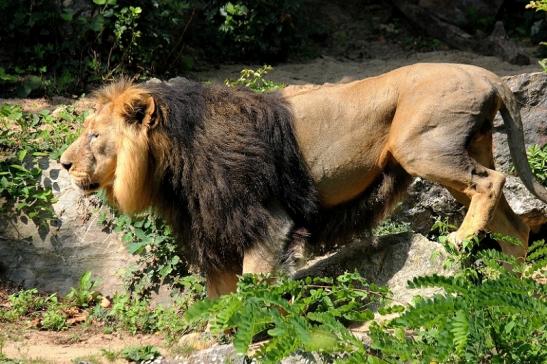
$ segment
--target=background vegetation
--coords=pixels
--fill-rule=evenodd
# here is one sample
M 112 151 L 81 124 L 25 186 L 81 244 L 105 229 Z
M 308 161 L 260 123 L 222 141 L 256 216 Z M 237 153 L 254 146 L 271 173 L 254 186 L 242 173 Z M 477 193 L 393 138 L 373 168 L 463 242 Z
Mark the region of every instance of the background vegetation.
M 238 61 L 275 63 L 289 58 L 317 55 L 317 46 L 323 46 L 329 42 L 341 48 L 349 35 L 344 32 L 336 33 L 333 39 L 328 39 L 336 30 L 326 17 L 320 19 L 317 15 L 321 7 L 327 8 L 327 2 L 304 0 L 182 0 L 0 0 L 0 92 L 0 96 L 56 95 L 79 95 L 98 83 L 125 74 L 140 78 L 155 76 L 167 78 L 212 64 Z M 504 21 L 510 35 L 528 39 L 537 44 L 547 32 L 547 22 L 541 14 L 533 11 L 543 9 L 544 1 L 532 1 L 529 11 L 524 9 L 527 1 L 520 0 L 506 4 L 497 16 Z M 412 27 L 404 27 L 404 15 L 391 10 L 394 26 L 373 24 L 378 37 L 389 37 L 406 44 L 413 44 L 416 49 L 428 48 L 437 49 L 440 42 L 433 38 L 428 42 L 414 30 L 421 40 L 411 39 Z M 492 19 L 471 14 L 470 34 L 487 33 L 492 30 Z M 390 4 L 376 1 L 378 6 L 392 9 Z M 375 0 L 362 0 L 363 5 L 375 4 Z
M 477 251 L 478 237 L 465 242 L 463 251 L 457 250 L 443 238 L 452 228 L 441 219 L 435 224 L 436 234 L 450 255 L 445 263 L 459 268 L 454 276 L 425 276 L 408 283 L 411 288 L 437 288 L 433 297 L 416 296 L 409 306 L 394 302 L 388 288 L 372 285 L 355 272 L 332 278 L 308 278 L 298 281 L 284 277 L 242 276 L 237 292 L 215 301 L 204 300 L 205 290 L 202 277 L 190 274 L 168 227 L 150 212 L 132 218 L 104 208 L 98 223 L 120 234 L 129 251 L 139 257 L 137 268 L 127 272 L 127 290 L 106 298 L 96 291 L 97 278 L 86 272 L 67 296 L 40 294 L 35 288 L 12 293 L 0 308 L 0 325 L 22 323 L 44 330 L 61 331 L 76 326 L 100 327 L 103 332 L 160 333 L 172 344 L 183 334 L 209 326 L 216 342 L 233 342 L 238 352 L 264 362 L 276 363 L 289 355 L 312 356 L 341 363 L 441 362 L 446 363 L 538 363 L 547 361 L 546 242 L 535 241 L 525 262 L 519 262 L 494 250 Z M 4 26 L 0 31 L 0 95 L 25 95 L 81 93 L 89 86 L 127 73 L 139 77 L 178 75 L 212 60 L 235 61 L 278 61 L 298 53 L 322 31 L 319 24 L 310 23 L 304 0 L 258 1 L 93 0 L 85 1 L 29 0 L 16 1 L 0 0 L 0 19 Z M 77 134 L 85 115 L 67 106 L 54 111 L 24 112 L 20 106 L 0 105 L 0 215 L 12 219 L 29 217 L 39 225 L 55 224 L 54 194 L 41 184 L 43 163 L 57 158 Z M 284 87 L 265 78 L 271 66 L 243 70 L 237 80 L 226 80 L 227 85 L 248 87 L 258 92 Z M 157 348 L 142 345 L 116 352 L 104 350 L 106 359 L 149 360 L 159 355 Z M 528 150 L 531 167 L 541 182 L 546 185 L 547 147 L 533 146 Z M 171 306 L 152 305 L 149 296 L 163 284 L 175 288 Z M 388 221 L 374 231 L 378 235 L 406 232 L 411 227 Z M 547 0 L 531 2 L 532 9 L 547 11 Z M 527 36 L 530 26 L 511 29 Z M 13 362 L 2 356 L 0 334 L 0 362 Z
M 88 85 L 123 74 L 129 74 L 144 77 L 155 75 L 166 77 L 178 75 L 195 67 L 196 60 L 265 60 L 274 61 L 286 58 L 289 52 L 301 44 L 310 28 L 301 10 L 302 0 L 256 1 L 188 0 L 184 1 L 172 0 L 76 0 L 72 1 L 50 0 L 0 0 L 0 39 L 3 47 L 0 53 L 0 85 L 3 89 L 2 94 L 14 94 L 21 96 L 46 92 L 50 94 L 83 92 Z

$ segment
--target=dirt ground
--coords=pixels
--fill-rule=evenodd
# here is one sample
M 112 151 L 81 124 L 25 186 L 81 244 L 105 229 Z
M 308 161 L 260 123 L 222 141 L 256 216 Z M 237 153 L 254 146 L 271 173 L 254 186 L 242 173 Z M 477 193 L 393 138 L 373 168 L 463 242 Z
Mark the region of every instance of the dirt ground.
M 122 349 L 128 346 L 149 344 L 157 347 L 168 355 L 172 355 L 160 336 L 154 335 L 104 334 L 101 330 L 78 327 L 59 333 L 39 331 L 20 323 L 13 326 L 4 326 L 0 328 L 0 353 L 12 359 L 18 359 L 27 362 L 58 363 L 86 362 L 90 363 L 107 362 L 100 352 L 104 349 L 114 351 Z M 283 64 L 277 65 L 267 78 L 289 84 L 336 82 L 344 82 L 376 75 L 402 66 L 419 62 L 442 62 L 474 64 L 488 69 L 501 76 L 530 72 L 536 72 L 540 70 L 535 60 L 528 66 L 513 65 L 494 57 L 479 56 L 471 53 L 450 50 L 418 53 L 399 54 L 395 57 L 381 57 L 356 61 L 338 59 L 328 56 L 323 56 L 308 62 Z M 21 104 L 26 110 L 33 111 L 53 107 L 59 104 L 75 103 L 75 108 L 83 108 L 91 106 L 84 102 L 62 97 L 57 97 L 52 99 L 0 99 L 0 103 L 9 102 Z M 256 67 L 256 65 L 245 65 L 238 64 L 222 66 L 190 75 L 194 79 L 221 82 L 228 78 L 235 79 L 243 67 Z
M 396 57 L 382 57 L 379 53 L 377 58 L 355 61 L 324 56 L 302 63 L 288 63 L 276 65 L 266 78 L 287 84 L 300 84 L 311 83 L 318 84 L 327 83 L 346 82 L 367 77 L 371 77 L 407 65 L 421 62 L 452 63 L 462 63 L 476 65 L 487 69 L 501 76 L 511 75 L 530 72 L 539 72 L 540 68 L 536 59 L 532 59 L 531 64 L 526 66 L 510 64 L 496 57 L 483 56 L 468 52 L 451 50 L 418 53 L 408 52 L 398 52 Z M 76 109 L 85 109 L 93 106 L 84 99 L 61 97 L 54 97 L 50 99 L 43 98 L 27 99 L 0 99 L 0 103 L 8 102 L 22 105 L 25 110 L 33 112 L 63 104 L 73 104 Z M 227 79 L 237 79 L 242 68 L 255 68 L 261 65 L 243 64 L 232 64 L 192 73 L 188 78 L 203 81 L 210 81 L 222 83 Z
M 109 363 L 102 351 L 118 352 L 130 346 L 152 345 L 159 349 L 164 356 L 169 352 L 165 347 L 163 338 L 158 335 L 133 335 L 116 333 L 112 334 L 105 334 L 95 328 L 75 327 L 63 332 L 40 331 L 30 328 L 22 328 L 20 323 L 11 327 L 2 327 L 2 335 L 6 335 L 1 353 L 11 359 L 34 363 L 57 363 L 62 364 L 67 363 Z M 115 363 L 125 363 L 125 360 L 119 359 Z
M 496 57 L 482 56 L 472 53 L 454 50 L 436 51 L 420 53 L 404 53 L 397 57 L 367 59 L 359 61 L 341 60 L 328 56 L 324 56 L 305 63 L 294 63 L 276 65 L 267 78 L 287 84 L 301 84 L 310 83 L 321 84 L 327 82 L 346 82 L 367 77 L 375 76 L 406 65 L 431 62 L 440 63 L 462 63 L 476 65 L 487 69 L 501 76 L 511 75 L 530 72 L 539 72 L 540 68 L 536 60 L 532 60 L 530 65 L 523 66 L 510 64 Z M 256 65 L 243 65 L 239 64 L 222 66 L 218 68 L 196 73 L 195 78 L 201 80 L 211 80 L 217 82 L 222 82 L 226 79 L 232 79 L 237 78 L 241 69 L 245 67 L 256 67 Z

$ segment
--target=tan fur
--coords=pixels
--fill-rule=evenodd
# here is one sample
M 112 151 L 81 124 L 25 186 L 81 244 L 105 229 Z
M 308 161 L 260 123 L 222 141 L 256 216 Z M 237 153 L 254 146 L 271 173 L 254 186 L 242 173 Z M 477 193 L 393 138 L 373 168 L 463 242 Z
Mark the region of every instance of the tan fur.
M 136 100 L 147 106 L 142 123 L 149 122 L 151 113 L 155 110 L 154 100 L 142 89 L 125 80 L 104 88 L 95 95 L 96 105 L 96 112 L 87 119 L 84 124 L 85 130 L 76 142 L 71 145 L 65 152 L 61 160 L 70 160 L 73 164 L 70 173 L 77 184 L 83 178 L 98 183 L 97 187 L 92 189 L 105 188 L 109 199 L 125 213 L 136 213 L 149 207 L 157 190 L 157 177 L 154 172 L 162 166 L 149 166 L 148 150 L 152 147 L 148 128 L 139 128 L 129 125 L 126 121 L 127 115 L 134 111 Z M 161 136 L 153 136 L 153 151 L 158 154 L 163 154 L 167 153 L 169 146 Z M 98 165 L 104 160 L 110 160 L 107 173 L 97 174 Z M 92 145 L 87 139 L 92 132 L 98 134 Z M 92 159 L 91 153 L 94 149 L 96 152 Z
M 444 64 L 418 64 L 401 68 L 379 76 L 344 84 L 317 86 L 290 86 L 281 91 L 292 106 L 295 116 L 295 131 L 299 145 L 317 186 L 324 206 L 331 207 L 346 203 L 363 194 L 388 163 L 396 163 L 413 176 L 420 176 L 445 186 L 461 201 L 470 207 L 461 227 L 453 236 L 454 240 L 460 241 L 487 228 L 517 237 L 523 242 L 520 248 L 500 242 L 504 251 L 519 256 L 525 255 L 529 230 L 507 205 L 502 193 L 505 176 L 493 170 L 491 134 L 493 116 L 501 109 L 508 130 L 511 152 L 520 175 L 528 188 L 545 202 L 545 190 L 534 181 L 527 166 L 518 110 L 512 94 L 497 76 L 481 68 L 466 65 Z
M 509 144 L 517 171 L 529 189 L 545 202 L 547 194 L 533 179 L 526 161 L 520 118 L 513 95 L 497 76 L 481 68 L 464 65 L 440 64 L 420 64 L 401 68 L 380 76 L 344 84 L 288 87 L 280 92 L 291 108 L 294 117 L 292 128 L 299 148 L 319 195 L 324 226 L 332 225 L 331 216 L 344 217 L 339 231 L 358 226 L 359 219 L 370 219 L 374 224 L 396 203 L 406 188 L 409 175 L 422 177 L 443 185 L 461 202 L 468 206 L 468 212 L 461 226 L 453 237 L 456 242 L 485 229 L 511 235 L 520 239 L 523 246 L 517 247 L 500 242 L 505 252 L 521 257 L 526 254 L 529 228 L 510 209 L 502 193 L 505 176 L 494 170 L 491 137 L 493 117 L 499 109 L 508 128 Z M 106 88 L 96 95 L 97 112 L 86 120 L 84 133 L 63 154 L 61 162 L 68 169 L 76 184 L 87 191 L 104 187 L 108 196 L 123 212 L 138 212 L 154 203 L 165 162 L 172 153 L 172 143 L 164 133 L 156 132 L 157 113 L 170 114 L 142 87 L 122 82 Z M 272 270 L 281 257 L 288 231 L 293 227 L 282 208 L 277 214 L 269 210 L 268 221 L 270 240 L 247 245 L 240 265 L 208 271 L 208 286 L 212 297 L 235 289 L 236 275 L 242 272 L 260 272 Z M 215 117 L 218 136 L 232 132 L 237 125 L 223 122 L 236 117 L 242 106 L 229 103 L 217 106 Z M 208 160 L 198 172 L 200 186 L 210 174 L 206 170 L 213 161 Z M 177 210 L 168 210 L 166 218 L 174 224 L 179 217 Z M 257 104 L 257 99 L 242 93 L 236 100 Z M 187 165 L 196 163 L 195 156 L 185 156 Z M 239 149 L 253 148 L 242 139 Z M 221 247 L 217 247 L 204 253 L 214 256 Z M 206 226 L 216 223 L 209 213 Z M 377 211 L 371 216 L 362 215 L 371 208 Z M 274 102 L 265 95 L 260 102 Z M 213 188 L 206 191 L 209 195 L 219 192 Z M 240 259 L 234 250 L 233 264 Z M 180 114 L 177 123 L 186 122 Z M 229 151 L 229 159 L 236 155 L 233 151 Z M 302 242 L 296 240 L 292 245 L 296 247 Z

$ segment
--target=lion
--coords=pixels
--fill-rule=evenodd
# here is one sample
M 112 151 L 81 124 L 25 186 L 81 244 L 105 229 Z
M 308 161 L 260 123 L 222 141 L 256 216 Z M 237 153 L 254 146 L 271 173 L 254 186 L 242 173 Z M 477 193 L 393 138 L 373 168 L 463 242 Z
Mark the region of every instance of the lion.
M 288 264 L 304 243 L 312 245 L 334 241 L 377 224 L 403 196 L 412 179 L 418 176 L 443 185 L 468 209 L 462 224 L 450 237 L 456 244 L 484 230 L 512 236 L 520 240 L 521 246 L 499 241 L 503 252 L 523 258 L 527 250 L 529 227 L 511 210 L 502 192 L 505 176 L 494 168 L 492 145 L 493 118 L 499 110 L 507 128 L 511 155 L 518 174 L 528 189 L 542 201 L 547 202 L 547 190 L 535 180 L 527 162 L 519 110 L 512 92 L 496 75 L 478 67 L 454 64 L 417 64 L 397 69 L 379 76 L 347 83 L 318 86 L 290 86 L 278 92 L 259 94 L 246 90 L 186 81 L 138 84 L 123 81 L 104 87 L 95 94 L 96 111 L 85 120 L 83 134 L 62 154 L 61 163 L 79 188 L 87 193 L 103 188 L 110 201 L 122 211 L 130 214 L 153 208 L 171 224 L 187 258 L 205 272 L 209 296 L 214 297 L 234 291 L 239 273 L 268 273 Z

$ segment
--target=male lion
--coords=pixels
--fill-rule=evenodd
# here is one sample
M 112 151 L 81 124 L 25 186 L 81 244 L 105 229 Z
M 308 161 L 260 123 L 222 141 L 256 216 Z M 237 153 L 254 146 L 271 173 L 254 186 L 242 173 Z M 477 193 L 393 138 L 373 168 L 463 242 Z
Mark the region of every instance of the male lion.
M 520 257 L 526 254 L 529 229 L 509 207 L 501 191 L 506 177 L 494 169 L 492 150 L 492 121 L 498 109 L 507 127 L 510 150 L 517 171 L 527 188 L 543 201 L 547 202 L 547 190 L 535 181 L 527 163 L 519 112 L 513 95 L 497 76 L 479 67 L 450 64 L 419 64 L 401 68 L 380 76 L 344 84 L 317 86 L 289 87 L 278 93 L 258 95 L 248 91 L 185 82 L 136 85 L 123 81 L 104 88 L 96 94 L 96 113 L 86 120 L 84 133 L 63 154 L 61 161 L 79 187 L 87 192 L 104 187 L 110 200 L 124 212 L 134 213 L 152 206 L 168 220 L 189 255 L 207 275 L 209 295 L 213 297 L 234 290 L 237 274 L 244 272 L 267 272 L 276 268 L 309 233 L 311 242 L 328 241 L 378 222 L 401 197 L 413 176 L 420 176 L 443 185 L 468 208 L 464 221 L 451 238 L 458 242 L 485 229 L 517 237 L 523 244 L 518 246 L 499 241 L 504 252 Z

